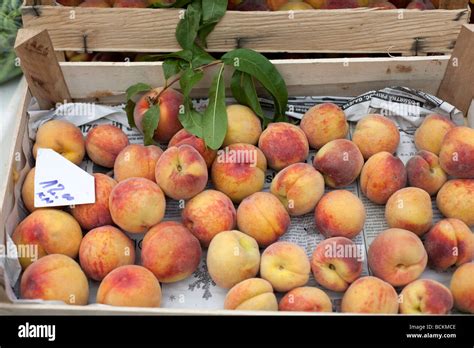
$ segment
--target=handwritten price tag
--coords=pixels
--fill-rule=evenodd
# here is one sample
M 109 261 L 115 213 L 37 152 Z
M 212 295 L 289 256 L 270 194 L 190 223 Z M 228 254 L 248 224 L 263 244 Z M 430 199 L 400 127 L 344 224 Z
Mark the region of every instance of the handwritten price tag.
M 95 192 L 94 177 L 86 172 L 51 149 L 39 149 L 37 154 L 34 187 L 35 196 L 34 207 L 48 207 L 85 204 L 95 202 Z

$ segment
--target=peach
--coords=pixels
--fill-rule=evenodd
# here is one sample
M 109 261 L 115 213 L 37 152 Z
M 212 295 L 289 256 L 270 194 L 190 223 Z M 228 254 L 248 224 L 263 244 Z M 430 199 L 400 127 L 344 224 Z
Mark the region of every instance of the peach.
M 84 2 L 79 5 L 79 7 L 88 7 L 103 8 L 107 8 L 111 7 L 109 3 L 105 0 L 85 0 Z
M 453 297 L 450 290 L 442 284 L 436 281 L 429 279 L 420 279 L 411 283 L 404 287 L 401 293 L 400 309 L 400 313 L 405 314 L 448 314 L 451 310 L 453 306 Z
M 358 1 L 361 1 L 359 0 L 326 0 L 326 4 L 323 9 L 340 9 L 351 8 L 355 8 L 359 7 L 359 5 Z
M 273 288 L 279 292 L 285 292 L 298 287 L 303 286 L 309 281 L 310 264 L 305 252 L 301 247 L 293 243 L 282 241 L 269 245 L 264 251 L 261 257 L 260 274 L 262 278 L 270 282 Z
M 358 121 L 351 140 L 358 146 L 365 160 L 368 159 L 373 155 L 380 152 L 387 152 L 392 154 L 396 151 L 400 141 L 400 134 L 397 125 L 390 119 L 384 116 L 376 114 L 369 114 Z
M 466 224 L 460 220 L 452 218 L 448 218 L 440 221 L 434 225 L 425 237 L 424 243 L 428 256 L 429 265 L 438 270 L 446 270 L 452 266 L 459 266 L 474 259 L 474 235 Z
M 83 135 L 80 129 L 73 124 L 69 122 L 61 120 L 51 120 L 41 125 L 37 130 L 35 143 L 33 147 L 33 155 L 35 159 L 39 148 L 45 148 L 54 150 L 70 161 L 77 165 L 81 163 L 85 154 L 85 144 Z
M 303 1 L 309 4 L 315 9 L 322 9 L 325 4 L 326 0 L 305 0 Z
M 455 125 L 452 121 L 447 118 L 437 114 L 431 114 L 426 117 L 421 124 L 417 129 L 414 137 L 415 145 L 418 150 L 425 150 L 434 153 L 435 155 L 439 155 L 441 149 L 441 145 L 444 138 L 447 132 L 451 129 L 455 127 Z
M 358 279 L 349 286 L 342 299 L 341 307 L 341 311 L 345 313 L 358 313 L 381 314 L 398 314 L 399 306 L 397 293 L 393 287 L 388 283 L 378 278 L 370 276 L 366 276 Z
M 224 304 L 224 309 L 233 310 L 255 310 L 274 311 L 278 311 L 278 305 L 276 297 L 273 292 L 273 288 L 269 282 L 263 279 L 255 278 L 250 278 L 238 283 L 230 289 L 226 296 Z
M 141 257 L 142 265 L 151 271 L 160 282 L 169 283 L 179 281 L 188 277 L 196 270 L 200 262 L 202 252 L 198 239 L 192 235 L 186 227 L 179 223 L 171 221 L 167 221 L 154 226 L 148 231 L 143 239 Z
M 377 0 L 371 3 L 370 3 L 369 7 L 372 7 L 380 9 L 396 9 L 398 8 L 387 0 Z
M 281 170 L 274 178 L 271 184 L 270 190 L 280 201 L 285 207 L 291 216 L 299 216 L 313 211 L 317 203 L 324 194 L 324 180 L 322 175 L 309 164 L 301 163 L 295 163 Z
M 114 6 L 112 7 L 134 8 L 146 8 L 148 4 L 146 0 L 116 0 L 114 2 Z
M 224 193 L 214 190 L 205 190 L 197 195 L 187 202 L 182 212 L 182 217 L 183 223 L 190 231 L 201 243 L 206 248 L 214 236 L 220 232 L 234 229 L 236 225 L 236 210 L 231 200 Z
M 438 192 L 436 202 L 439 209 L 444 216 L 450 218 L 456 218 L 461 220 L 467 224 L 470 228 L 474 226 L 474 179 L 456 179 L 447 181 Z
M 290 0 L 289 2 L 279 8 L 278 11 L 282 11 L 299 10 L 312 10 L 313 8 L 311 5 L 306 3 L 306 2 Z
M 140 177 L 155 181 L 155 171 L 156 163 L 163 152 L 160 147 L 153 145 L 146 146 L 135 144 L 131 144 L 123 149 L 118 155 L 114 164 L 114 178 L 119 182 L 132 177 Z
M 127 135 L 119 128 L 115 126 L 107 124 L 103 124 L 93 128 L 87 135 L 85 143 L 87 153 L 89 158 L 95 163 L 107 168 L 113 168 L 115 160 L 117 156 L 129 143 Z
M 459 310 L 463 312 L 474 314 L 474 263 L 468 263 L 459 267 L 454 273 L 451 280 L 450 287 L 454 300 L 455 307 Z
M 327 185 L 333 188 L 339 188 L 350 185 L 356 180 L 360 173 L 364 164 L 364 158 L 356 145 L 351 141 L 344 139 L 336 139 L 324 145 L 317 153 L 314 159 L 313 164 L 316 169 L 321 172 Z
M 134 111 L 134 120 L 138 129 L 143 132 L 142 121 L 146 112 L 150 107 L 151 104 L 159 103 L 160 115 L 158 126 L 154 133 L 154 139 L 159 142 L 168 142 L 179 130 L 183 128 L 179 120 L 179 109 L 183 102 L 183 95 L 171 88 L 168 88 L 162 92 L 163 88 L 156 88 L 141 97 L 136 104 Z
M 82 232 L 80 226 L 71 215 L 61 210 L 47 208 L 36 210 L 26 217 L 16 228 L 13 233 L 12 238 L 17 247 L 18 251 L 19 261 L 23 269 L 27 268 L 33 261 L 48 254 L 63 254 L 75 258 L 78 254 L 80 245 L 82 238 Z
M 328 295 L 323 291 L 315 287 L 300 287 L 291 290 L 279 301 L 279 311 L 293 311 L 316 312 L 332 312 L 332 304 Z
M 417 235 L 407 230 L 395 228 L 391 228 L 384 231 L 377 236 L 370 245 L 368 253 L 368 263 L 371 270 L 375 276 L 380 278 L 395 286 L 403 286 L 413 281 L 419 277 L 425 269 L 428 257 L 423 245 L 421 241 Z
M 188 145 L 182 145 L 178 147 L 169 147 L 156 162 L 155 173 L 156 182 L 165 193 L 168 196 L 176 200 L 184 199 L 188 199 L 193 197 L 205 189 L 208 181 L 208 172 L 206 163 L 203 158 L 196 149 Z
M 158 281 L 151 271 L 141 266 L 135 265 L 125 265 L 117 268 L 107 274 L 100 284 L 97 294 L 97 303 L 115 306 L 136 307 L 159 307 L 161 302 L 161 288 Z
M 309 143 L 312 148 L 318 149 L 333 140 L 346 138 L 349 128 L 345 115 L 342 109 L 336 105 L 331 103 L 324 103 L 312 107 L 305 113 L 301 121 L 300 127 L 306 135 Z
M 298 127 L 289 123 L 281 122 L 276 123 L 271 123 L 262 133 L 259 139 L 258 146 L 264 154 L 270 167 L 276 170 L 280 170 L 294 163 L 306 161 L 309 153 L 309 148 L 308 141 L 304 132 Z
M 325 240 L 318 244 L 313 253 L 311 261 L 311 267 L 315 280 L 321 285 L 329 290 L 343 292 L 362 274 L 362 265 L 363 255 L 357 245 L 350 239 L 343 237 L 334 237 Z
M 29 212 L 32 212 L 37 209 L 34 205 L 34 196 L 35 198 L 34 189 L 35 167 L 33 167 L 27 174 L 27 176 L 26 176 L 23 184 L 21 193 L 23 202 L 26 208 Z
M 431 195 L 435 195 L 447 180 L 447 176 L 443 169 L 440 166 L 438 157 L 434 154 L 427 151 L 423 150 L 419 152 L 407 162 L 406 166 L 408 182 L 410 186 L 421 188 Z
M 364 226 L 366 216 L 365 207 L 359 198 L 347 190 L 337 190 L 326 193 L 317 204 L 314 214 L 316 227 L 321 234 L 327 238 L 340 236 L 351 239 L 361 232 Z
M 180 129 L 169 141 L 168 147 L 176 146 L 178 147 L 185 144 L 191 146 L 197 150 L 206 162 L 208 168 L 211 166 L 216 156 L 217 151 L 213 150 L 206 146 L 204 140 L 190 133 L 184 129 Z
M 109 201 L 109 207 L 112 219 L 119 227 L 128 232 L 133 233 L 142 233 L 152 226 L 160 222 L 164 216 L 166 205 L 165 197 L 161 189 L 153 182 L 147 179 L 141 178 L 131 178 L 120 182 L 113 189 L 110 194 Z
M 79 251 L 79 256 L 80 264 L 87 276 L 95 280 L 100 281 L 109 273 L 114 269 L 124 265 L 133 264 L 135 260 L 135 251 L 133 243 L 123 232 L 112 226 L 108 225 L 95 228 L 88 232 L 84 237 L 81 243 Z
M 420 236 L 426 233 L 432 225 L 433 214 L 431 198 L 427 192 L 421 189 L 413 187 L 408 187 L 396 191 L 388 200 L 385 207 L 385 217 L 389 227 L 405 229 L 410 231 Z
M 265 157 L 261 150 L 254 146 L 249 144 L 232 144 L 218 152 L 217 158 L 214 160 L 211 171 L 211 175 L 212 181 L 216 189 L 226 194 L 234 203 L 238 203 L 248 196 L 263 189 L 267 167 L 267 162 Z
M 288 213 L 280 201 L 273 194 L 266 192 L 256 192 L 242 201 L 237 210 L 237 223 L 239 230 L 253 237 L 261 247 L 265 247 L 276 241 L 282 235 L 286 232 L 290 224 L 290 218 Z
M 256 145 L 262 132 L 261 122 L 257 115 L 247 106 L 234 104 L 236 105 L 229 105 L 226 110 L 227 112 L 228 123 L 227 132 L 222 146 L 226 146 L 237 143 L 243 143 Z
M 78 264 L 71 258 L 65 255 L 59 254 L 50 254 L 38 260 L 25 270 L 21 279 L 21 297 L 25 299 L 39 299 L 51 301 L 62 301 L 67 304 L 76 305 L 87 305 L 89 294 L 89 289 L 88 280 Z
M 289 0 L 266 0 L 267 7 L 271 10 L 273 11 L 277 10 L 282 6 L 286 4 Z
M 387 152 L 379 152 L 371 157 L 365 164 L 361 171 L 360 182 L 361 190 L 366 197 L 373 202 L 379 204 L 385 204 L 393 193 L 406 186 L 407 180 L 407 173 L 403 162 L 398 158 Z
M 214 282 L 219 286 L 223 288 L 230 288 L 242 281 L 249 278 L 255 277 L 258 273 L 260 261 L 260 254 L 258 245 L 255 239 L 239 231 L 234 230 L 230 231 L 223 231 L 216 235 L 210 242 L 207 254 L 207 265 L 209 274 Z
M 455 127 L 447 132 L 445 137 L 444 137 L 439 155 L 440 164 L 447 174 L 457 178 L 470 179 L 474 179 L 474 129 L 467 127 Z
M 109 197 L 113 188 L 117 183 L 115 180 L 104 174 L 96 173 L 93 174 L 95 181 L 95 203 L 76 205 L 71 208 L 71 213 L 73 216 L 79 223 L 83 229 L 88 230 L 101 226 L 113 224 L 109 209 Z

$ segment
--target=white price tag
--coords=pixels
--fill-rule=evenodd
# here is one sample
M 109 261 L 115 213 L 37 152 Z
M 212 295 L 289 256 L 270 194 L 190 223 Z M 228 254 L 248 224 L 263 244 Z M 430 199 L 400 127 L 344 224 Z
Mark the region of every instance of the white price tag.
M 74 205 L 91 203 L 95 203 L 95 190 L 94 177 L 51 149 L 43 149 L 39 148 L 37 153 L 35 174 L 34 187 L 35 196 L 34 203 L 34 207 L 48 207 Z

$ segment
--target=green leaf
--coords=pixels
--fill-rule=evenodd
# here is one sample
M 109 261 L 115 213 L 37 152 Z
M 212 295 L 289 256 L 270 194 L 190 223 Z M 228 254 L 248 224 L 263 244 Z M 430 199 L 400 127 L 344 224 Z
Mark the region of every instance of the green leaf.
M 265 119 L 264 114 L 257 96 L 256 88 L 252 76 L 247 73 L 242 72 L 238 70 L 235 70 L 232 76 L 231 83 L 231 90 L 234 97 L 239 103 L 247 106 L 251 108 L 260 118 Z
M 202 123 L 203 115 L 197 111 L 193 109 L 191 101 L 189 97 L 185 97 L 183 105 L 185 107 L 180 108 L 180 112 L 178 116 L 181 123 L 186 130 L 190 133 L 198 137 L 203 138 L 203 132 Z
M 177 26 L 176 33 L 176 38 L 178 42 L 183 49 L 187 49 L 191 50 L 197 35 L 200 24 L 202 8 L 201 7 L 201 2 L 196 0 L 189 4 L 188 6 L 183 19 L 181 19 Z
M 202 70 L 198 70 L 188 69 L 183 72 L 183 73 L 180 78 L 180 85 L 182 92 L 184 96 L 189 96 L 190 92 L 195 85 L 203 78 L 204 74 Z
M 203 115 L 203 138 L 207 146 L 215 150 L 219 149 L 223 142 L 227 131 L 227 118 L 225 98 L 224 71 L 224 64 L 221 64 L 221 67 L 215 75 L 209 91 L 209 104 Z
M 216 60 L 215 59 L 215 58 L 203 49 L 198 45 L 194 43 L 192 50 L 193 57 L 191 63 L 193 67 L 197 67 L 208 64 Z
M 171 77 L 177 75 L 180 71 L 180 67 L 179 60 L 169 58 L 164 61 L 162 67 L 165 79 L 167 80 Z
M 263 86 L 273 97 L 275 104 L 275 110 L 276 116 L 285 116 L 286 108 L 288 101 L 288 93 L 285 82 L 280 74 L 273 64 L 269 60 L 259 53 L 249 49 L 239 48 L 225 54 L 221 58 L 225 64 L 231 66 L 235 69 L 249 74 L 259 81 Z
M 202 17 L 202 24 L 199 29 L 198 36 L 204 47 L 207 47 L 207 37 L 214 29 L 217 24 L 225 14 L 227 8 L 228 0 L 202 0 L 202 8 L 203 12 Z
M 133 102 L 130 98 L 127 102 L 125 107 L 124 108 L 124 109 L 126 113 L 130 129 L 131 128 L 137 127 L 136 126 L 134 119 L 134 116 L 135 102 Z
M 201 42 L 203 46 L 207 48 L 207 39 L 208 35 L 212 32 L 217 24 L 218 23 L 212 23 L 203 25 L 199 28 L 198 35 L 199 39 Z
M 145 113 L 142 122 L 143 131 L 144 135 L 144 145 L 150 145 L 154 144 L 153 137 L 154 133 L 158 126 L 160 115 L 160 109 L 159 104 L 155 104 L 150 106 L 150 107 Z
M 133 98 L 136 94 L 147 91 L 149 91 L 153 88 L 149 85 L 144 83 L 137 83 L 137 84 L 130 86 L 126 91 L 127 96 L 127 100 L 129 100 Z

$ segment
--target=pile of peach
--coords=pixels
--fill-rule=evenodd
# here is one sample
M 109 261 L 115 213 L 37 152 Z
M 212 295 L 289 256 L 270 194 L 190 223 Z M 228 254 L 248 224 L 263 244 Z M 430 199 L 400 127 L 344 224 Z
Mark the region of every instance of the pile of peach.
M 53 149 L 75 164 L 81 163 L 85 154 L 98 165 L 113 169 L 113 177 L 95 172 L 96 203 L 61 208 L 34 209 L 34 168 L 27 176 L 22 189 L 23 204 L 31 213 L 15 228 L 13 239 L 17 245 L 37 245 L 40 258 L 35 262 L 20 254 L 20 262 L 24 270 L 21 281 L 21 297 L 28 299 L 60 300 L 70 304 L 87 305 L 89 296 L 88 278 L 100 282 L 96 302 L 109 305 L 158 307 L 161 299 L 160 283 L 177 282 L 190 276 L 199 266 L 203 249 L 207 249 L 208 274 L 218 286 L 229 290 L 224 305 L 226 309 L 303 311 L 333 311 L 333 306 L 325 291 L 307 285 L 311 273 L 322 288 L 343 293 L 342 312 L 369 313 L 449 313 L 454 306 L 461 311 L 474 313 L 474 235 L 470 229 L 474 224 L 474 129 L 457 126 L 440 115 L 429 115 L 414 134 L 419 152 L 406 165 L 394 155 L 400 141 L 399 130 L 393 121 L 381 115 L 366 115 L 357 122 L 351 141 L 347 139 L 349 126 L 344 113 L 338 106 L 328 103 L 315 106 L 305 114 L 299 126 L 288 123 L 272 123 L 263 131 L 259 118 L 247 106 L 228 105 L 228 129 L 222 149 L 214 151 L 206 147 L 202 140 L 182 129 L 177 116 L 183 95 L 171 89 L 161 95 L 159 124 L 154 139 L 168 145 L 164 152 L 159 146 L 130 145 L 122 130 L 112 125 L 100 125 L 88 133 L 85 141 L 79 128 L 65 121 L 54 120 L 46 122 L 38 130 L 32 155 L 40 148 Z M 361 277 L 363 258 L 353 240 L 364 228 L 366 213 L 362 200 L 345 188 L 359 178 L 361 191 L 370 201 L 385 206 L 386 220 L 390 228 L 380 233 L 368 249 L 368 262 L 372 276 Z M 313 214 L 316 228 L 326 239 L 317 246 L 311 257 L 298 245 L 278 240 L 289 229 L 291 217 Z M 455 270 L 449 289 L 436 281 L 419 278 L 428 264 L 437 271 Z M 166 197 L 182 202 L 182 221 L 163 221 L 166 210 Z M 126 233 L 143 235 L 140 265 L 135 265 L 135 246 Z M 144 95 L 135 108 L 135 121 L 139 126 L 148 106 Z M 437 206 L 446 218 L 433 225 L 431 195 L 437 195 Z M 312 165 L 305 163 L 311 147 L 317 150 Z M 270 192 L 262 192 L 266 179 L 271 181 Z M 273 177 L 267 175 L 267 165 L 278 173 Z M 275 292 L 285 293 L 278 304 Z M 206 189 L 210 177 L 213 189 Z M 334 190 L 325 193 L 325 185 Z

